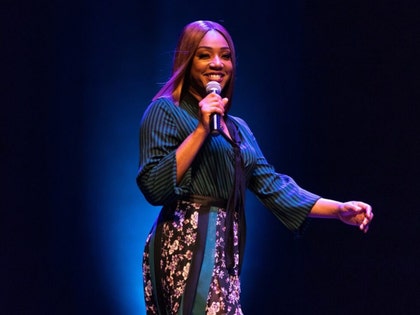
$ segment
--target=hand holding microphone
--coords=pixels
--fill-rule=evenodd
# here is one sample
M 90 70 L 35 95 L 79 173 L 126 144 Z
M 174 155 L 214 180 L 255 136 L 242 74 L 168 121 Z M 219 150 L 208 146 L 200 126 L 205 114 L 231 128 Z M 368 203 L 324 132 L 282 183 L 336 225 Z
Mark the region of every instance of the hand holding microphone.
M 216 113 L 212 113 L 210 116 L 210 135 L 215 136 L 219 135 L 221 126 L 220 119 L 221 119 L 220 114 Z M 221 87 L 219 83 L 215 81 L 211 81 L 207 83 L 206 87 L 206 91 L 208 94 L 213 93 L 220 95 L 221 91 Z

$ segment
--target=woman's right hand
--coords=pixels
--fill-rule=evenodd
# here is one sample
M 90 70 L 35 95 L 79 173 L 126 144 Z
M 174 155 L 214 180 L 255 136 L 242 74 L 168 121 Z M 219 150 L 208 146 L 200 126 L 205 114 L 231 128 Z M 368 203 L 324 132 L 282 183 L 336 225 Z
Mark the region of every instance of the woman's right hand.
M 199 120 L 199 124 L 198 128 L 203 127 L 208 134 L 210 131 L 210 116 L 214 113 L 216 113 L 223 117 L 225 111 L 225 107 L 228 102 L 228 98 L 223 98 L 219 95 L 215 93 L 210 93 L 204 98 L 199 102 L 200 111 Z

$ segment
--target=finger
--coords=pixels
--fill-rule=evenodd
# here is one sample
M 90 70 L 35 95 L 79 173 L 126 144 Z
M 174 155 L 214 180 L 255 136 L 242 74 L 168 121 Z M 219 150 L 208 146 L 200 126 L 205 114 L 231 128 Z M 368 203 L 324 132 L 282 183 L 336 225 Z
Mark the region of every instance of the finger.
M 368 231 L 369 227 L 372 217 L 365 216 L 365 217 L 361 225 L 360 224 L 360 229 L 364 231 L 366 233 Z
M 359 225 L 359 229 L 364 232 L 366 233 L 368 228 L 368 225 L 363 222 L 363 223 Z
M 229 101 L 229 99 L 225 97 L 225 98 L 222 99 L 223 105 L 223 107 L 225 107 Z
M 345 205 L 345 207 L 346 211 L 354 213 L 358 213 L 362 211 L 363 209 L 363 208 L 359 206 L 356 202 L 347 202 Z
M 365 211 L 368 206 L 368 205 L 362 202 L 358 201 L 354 202 L 354 203 L 357 207 L 359 210 L 357 211 Z
M 367 233 L 369 229 L 369 225 L 365 225 L 364 227 L 363 225 L 363 228 L 360 229 L 365 233 Z
M 362 231 L 366 232 L 366 230 L 368 226 L 369 221 L 365 218 L 361 224 L 359 225 L 361 226 L 359 226 Z
M 366 205 L 366 214 L 370 219 L 374 217 L 373 216 L 372 207 L 370 205 Z
M 372 211 L 372 207 L 368 204 L 363 202 L 359 202 L 359 205 L 364 208 L 367 213 L 371 213 Z

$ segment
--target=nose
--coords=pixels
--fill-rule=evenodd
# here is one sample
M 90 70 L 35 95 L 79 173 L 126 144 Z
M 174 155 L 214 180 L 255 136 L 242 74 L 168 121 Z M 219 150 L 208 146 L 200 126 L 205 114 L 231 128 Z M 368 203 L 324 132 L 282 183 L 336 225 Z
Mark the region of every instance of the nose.
M 210 65 L 210 67 L 219 68 L 223 67 L 224 65 L 221 58 L 219 56 L 215 56 L 211 62 Z

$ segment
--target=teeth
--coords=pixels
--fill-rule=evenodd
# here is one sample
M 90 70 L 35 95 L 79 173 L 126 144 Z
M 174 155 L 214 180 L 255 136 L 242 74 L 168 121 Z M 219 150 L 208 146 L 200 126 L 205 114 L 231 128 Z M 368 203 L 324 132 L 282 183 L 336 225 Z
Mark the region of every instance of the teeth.
M 212 80 L 219 80 L 221 77 L 221 75 L 217 75 L 213 74 L 208 76 L 210 77 L 209 78 Z

